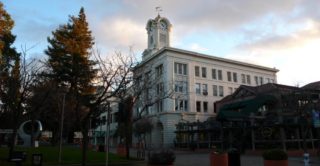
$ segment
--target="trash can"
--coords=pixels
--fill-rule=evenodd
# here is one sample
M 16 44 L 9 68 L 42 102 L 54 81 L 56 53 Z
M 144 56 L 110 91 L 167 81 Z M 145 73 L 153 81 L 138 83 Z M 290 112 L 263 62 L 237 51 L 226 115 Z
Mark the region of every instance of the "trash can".
M 105 152 L 105 146 L 103 145 L 99 145 L 98 148 L 98 152 Z
M 237 149 L 233 148 L 229 150 L 228 153 L 228 166 L 241 166 L 240 153 Z
M 41 154 L 32 154 L 32 166 L 42 166 L 43 155 Z

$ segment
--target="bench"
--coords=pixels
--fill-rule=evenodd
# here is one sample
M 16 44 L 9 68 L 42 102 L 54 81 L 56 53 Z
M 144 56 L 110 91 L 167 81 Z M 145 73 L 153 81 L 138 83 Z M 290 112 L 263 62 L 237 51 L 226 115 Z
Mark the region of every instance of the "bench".
M 24 162 L 26 160 L 27 156 L 26 152 L 20 151 L 15 151 L 11 153 L 8 159 L 9 162 L 15 162 L 16 164 L 16 166 L 20 166 L 22 162 Z

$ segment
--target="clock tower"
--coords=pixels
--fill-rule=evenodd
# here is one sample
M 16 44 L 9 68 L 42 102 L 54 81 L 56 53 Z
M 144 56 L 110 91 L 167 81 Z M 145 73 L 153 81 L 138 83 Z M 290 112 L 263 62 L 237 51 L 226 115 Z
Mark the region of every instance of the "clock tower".
M 169 47 L 170 45 L 170 33 L 172 25 L 170 24 L 169 20 L 159 15 L 154 19 L 150 19 L 147 23 L 146 28 L 148 36 L 148 47 L 143 53 L 143 60 L 147 59 L 155 52 L 164 47 Z

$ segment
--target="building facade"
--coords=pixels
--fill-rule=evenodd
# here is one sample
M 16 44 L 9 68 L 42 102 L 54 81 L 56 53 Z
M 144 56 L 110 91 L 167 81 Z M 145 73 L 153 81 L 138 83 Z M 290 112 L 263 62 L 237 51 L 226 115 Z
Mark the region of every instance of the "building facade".
M 178 123 L 182 121 L 194 122 L 207 120 L 210 117 L 216 117 L 215 102 L 232 93 L 241 85 L 256 86 L 268 83 L 277 83 L 276 73 L 279 71 L 276 69 L 218 57 L 176 48 L 170 47 L 170 34 L 172 26 L 168 19 L 158 15 L 156 18 L 148 21 L 146 28 L 148 35 L 148 47 L 143 53 L 141 62 L 136 68 L 134 72 L 135 77 L 144 80 L 155 80 L 146 90 L 144 96 L 139 99 L 143 102 L 138 102 L 135 107 L 135 115 L 142 115 L 145 117 L 151 118 L 154 126 L 152 131 L 147 138 L 147 143 L 155 147 L 164 146 L 168 147 L 172 146 L 176 138 L 175 130 Z M 149 102 L 147 109 L 143 109 L 147 100 L 152 100 L 152 98 L 157 98 L 157 102 Z

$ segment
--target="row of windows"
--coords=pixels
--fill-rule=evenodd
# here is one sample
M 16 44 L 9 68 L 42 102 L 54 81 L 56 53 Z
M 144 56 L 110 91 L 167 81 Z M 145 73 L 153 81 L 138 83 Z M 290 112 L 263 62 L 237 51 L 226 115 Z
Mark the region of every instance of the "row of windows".
M 182 111 L 187 112 L 188 110 L 188 100 L 178 99 L 177 99 L 175 101 L 175 111 Z M 208 102 L 206 101 L 196 101 L 196 112 L 202 112 L 207 113 L 208 111 Z
M 187 75 L 188 74 L 187 69 L 187 64 L 179 63 L 175 63 L 174 66 L 174 70 L 175 74 L 183 75 Z M 206 67 L 195 66 L 195 76 L 198 77 L 207 78 L 208 76 Z M 265 83 L 274 83 L 275 81 L 274 79 L 270 78 L 264 78 L 260 76 L 254 76 L 255 85 L 261 85 Z M 222 70 L 218 69 L 211 69 L 211 78 L 217 80 L 223 80 L 223 75 Z M 227 71 L 227 81 L 232 82 L 238 83 L 238 74 L 237 72 L 233 72 Z M 245 84 L 252 85 L 251 76 L 247 74 L 241 74 L 241 80 L 240 80 L 242 84 Z
M 183 75 L 187 75 L 187 64 L 178 63 L 174 63 L 174 73 L 176 74 Z
M 200 102 L 202 101 L 196 101 L 196 112 L 202 112 L 207 113 L 208 111 L 208 102 L 206 101 Z
M 175 102 L 175 111 L 186 112 L 188 112 L 188 100 L 184 99 L 176 99 Z M 201 112 L 208 113 L 208 102 L 206 101 L 196 101 L 196 112 Z M 163 111 L 163 100 L 159 100 L 155 105 L 156 106 L 156 110 L 154 111 L 158 112 L 158 113 Z M 152 111 L 151 107 L 147 107 L 146 110 L 146 114 L 153 114 Z M 213 104 L 213 109 L 214 107 L 214 102 Z M 215 113 L 216 111 L 214 110 L 213 112 Z M 139 111 L 138 109 L 137 114 Z
M 207 69 L 208 68 L 204 67 L 195 66 L 195 76 L 198 77 L 207 78 Z M 211 75 L 212 79 L 221 80 L 223 80 L 223 77 L 222 70 L 216 69 L 212 69 L 211 71 Z M 237 72 L 233 72 L 227 71 L 227 81 L 232 82 L 238 83 L 238 74 Z M 250 75 L 242 74 L 241 75 L 241 83 L 251 85 L 251 77 Z M 260 85 L 264 84 L 264 78 L 262 77 L 254 76 L 256 85 Z M 265 78 L 266 83 L 274 83 L 274 80 L 270 78 Z
M 208 96 L 208 84 L 206 84 L 196 83 L 195 86 L 195 90 L 196 94 L 201 95 L 201 94 L 206 96 L 207 94 Z M 212 85 L 213 92 L 213 96 L 217 96 L 222 97 L 224 96 L 224 87 L 219 85 Z
M 187 112 L 188 110 L 188 100 L 180 99 L 176 99 L 175 102 L 175 111 L 182 111 Z
M 185 81 L 175 81 L 175 92 L 184 93 L 185 95 L 188 91 L 188 83 Z

